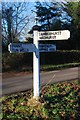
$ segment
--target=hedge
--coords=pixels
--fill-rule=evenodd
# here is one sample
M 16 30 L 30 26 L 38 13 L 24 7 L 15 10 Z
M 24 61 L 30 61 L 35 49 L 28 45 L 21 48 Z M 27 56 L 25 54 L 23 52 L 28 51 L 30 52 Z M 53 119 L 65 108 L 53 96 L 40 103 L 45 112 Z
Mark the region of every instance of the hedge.
M 50 52 L 43 54 L 45 53 L 41 53 L 41 64 L 60 64 L 71 63 L 75 63 L 80 62 L 80 51 L 57 51 L 55 52 L 51 52 L 50 54 Z
M 80 51 L 56 51 L 56 52 L 40 53 L 40 64 L 43 65 L 55 65 L 60 64 L 73 63 L 77 63 L 79 62 L 80 64 Z M 2 55 L 2 70 L 5 71 L 13 70 L 17 70 L 23 67 L 27 66 L 28 68 L 32 67 L 33 61 L 33 54 L 31 53 L 15 53 L 9 54 L 11 53 L 6 53 Z

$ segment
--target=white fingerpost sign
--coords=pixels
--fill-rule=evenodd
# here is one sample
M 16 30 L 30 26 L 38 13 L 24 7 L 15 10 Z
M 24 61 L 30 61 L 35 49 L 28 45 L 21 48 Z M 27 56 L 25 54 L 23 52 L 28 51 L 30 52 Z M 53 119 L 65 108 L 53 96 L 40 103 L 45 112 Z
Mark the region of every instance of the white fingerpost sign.
M 42 31 L 38 32 L 38 40 L 66 40 L 70 38 L 70 31 L 68 30 L 61 30 L 57 31 Z
M 39 59 L 40 61 L 40 57 L 39 53 L 42 52 L 47 52 L 56 51 L 56 46 L 52 44 L 38 44 L 38 40 L 68 40 L 66 39 L 70 38 L 70 32 L 68 30 L 52 31 L 43 31 L 39 32 L 38 30 L 34 29 L 33 33 L 34 37 L 33 38 L 33 43 L 35 44 L 31 44 L 15 43 L 10 43 L 8 47 L 8 48 L 10 52 L 10 53 L 21 52 L 33 52 L 33 95 L 34 93 L 33 97 L 36 99 L 39 97 L 40 93 L 40 63 Z

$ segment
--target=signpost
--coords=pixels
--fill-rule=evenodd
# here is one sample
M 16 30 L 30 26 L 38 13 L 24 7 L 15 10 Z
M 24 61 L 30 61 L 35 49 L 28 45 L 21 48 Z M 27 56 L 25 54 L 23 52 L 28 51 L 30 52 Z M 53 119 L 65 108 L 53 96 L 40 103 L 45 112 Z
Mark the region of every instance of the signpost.
M 70 36 L 70 32 L 68 30 L 52 31 L 46 31 L 38 32 L 37 28 L 36 30 L 35 28 L 33 32 L 34 35 L 33 40 L 33 44 L 28 44 L 14 43 L 10 43 L 10 45 L 8 46 L 10 53 L 19 52 L 33 52 L 33 95 L 34 93 L 33 97 L 36 99 L 39 97 L 40 93 L 40 64 L 39 59 L 40 61 L 40 57 L 39 53 L 42 52 L 49 52 L 56 51 L 56 46 L 52 44 L 39 44 L 38 46 L 38 40 L 67 40 Z
M 70 38 L 70 31 L 68 30 L 62 30 L 58 31 L 42 31 L 38 32 L 38 40 L 66 40 Z

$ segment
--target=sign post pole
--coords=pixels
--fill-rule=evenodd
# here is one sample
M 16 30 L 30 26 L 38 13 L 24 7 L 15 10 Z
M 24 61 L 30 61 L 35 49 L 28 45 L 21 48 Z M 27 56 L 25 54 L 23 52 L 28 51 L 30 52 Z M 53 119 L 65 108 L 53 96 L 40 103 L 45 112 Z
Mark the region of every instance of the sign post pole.
M 39 56 L 39 52 L 38 39 L 38 30 L 35 30 L 35 27 L 33 32 L 34 36 L 34 39 L 33 39 L 35 47 L 36 47 L 36 52 L 33 52 L 33 95 L 34 93 L 33 98 L 38 99 L 38 98 L 40 94 L 40 69 Z

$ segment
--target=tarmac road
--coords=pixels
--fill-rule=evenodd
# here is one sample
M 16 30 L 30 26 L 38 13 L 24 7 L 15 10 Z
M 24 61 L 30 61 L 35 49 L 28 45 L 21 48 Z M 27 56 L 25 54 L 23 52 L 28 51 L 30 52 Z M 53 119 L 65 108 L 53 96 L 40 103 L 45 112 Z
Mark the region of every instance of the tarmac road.
M 6 94 L 10 94 L 13 93 L 27 90 L 33 88 L 33 79 L 32 74 L 26 74 L 28 75 L 22 74 L 20 75 L 17 76 L 17 75 L 9 77 L 10 78 L 3 78 L 2 81 L 2 95 Z M 76 68 L 70 68 L 62 70 L 53 71 L 47 72 L 41 72 L 40 77 L 40 85 L 42 86 L 46 84 L 50 84 L 55 82 L 59 82 L 69 80 L 73 80 L 78 79 L 78 67 L 74 67 Z M 0 85 L 1 87 L 1 83 L 0 81 Z

